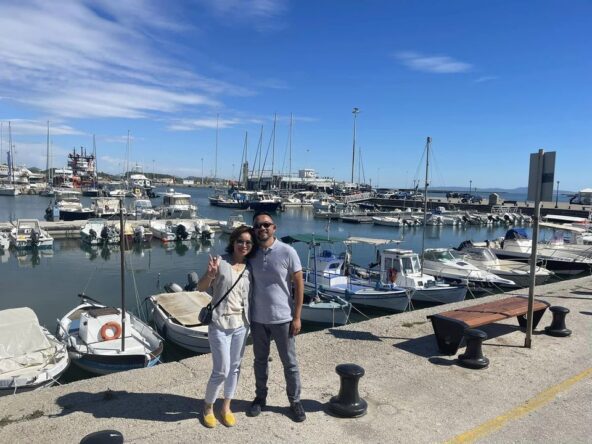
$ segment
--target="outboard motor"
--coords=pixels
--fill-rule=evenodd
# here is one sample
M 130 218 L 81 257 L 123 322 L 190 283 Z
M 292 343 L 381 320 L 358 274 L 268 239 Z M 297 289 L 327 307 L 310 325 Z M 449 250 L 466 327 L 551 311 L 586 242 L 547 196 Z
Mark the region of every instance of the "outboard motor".
M 39 242 L 40 234 L 37 230 L 33 230 L 31 233 L 31 245 L 34 247 L 38 246 Z
M 178 224 L 175 229 L 175 233 L 177 241 L 178 240 L 185 240 L 187 239 L 189 234 L 187 231 L 186 227 L 182 224 Z
M 102 229 L 100 234 L 101 238 L 102 239 L 106 241 L 109 237 L 109 230 L 107 226 L 105 224 Z
M 182 292 L 183 290 L 183 288 L 177 284 L 172 282 L 164 285 L 164 289 L 167 293 Z
M 89 231 L 89 236 L 93 239 L 95 239 L 97 236 L 97 232 L 93 229 L 91 228 Z
M 144 239 L 144 227 L 140 225 L 134 229 L 134 241 L 140 243 L 142 243 Z
M 188 274 L 188 282 L 186 286 L 184 288 L 185 291 L 194 291 L 197 289 L 197 285 L 199 280 L 198 278 L 198 274 L 195 272 L 191 272 L 189 273 Z

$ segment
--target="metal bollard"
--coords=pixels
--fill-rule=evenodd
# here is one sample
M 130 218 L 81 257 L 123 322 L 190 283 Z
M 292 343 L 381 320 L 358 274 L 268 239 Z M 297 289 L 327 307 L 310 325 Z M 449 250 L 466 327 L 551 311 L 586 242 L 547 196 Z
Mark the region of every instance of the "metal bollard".
M 566 316 L 570 311 L 568 308 L 560 306 L 553 306 L 549 309 L 553 314 L 552 324 L 544 329 L 547 335 L 559 337 L 565 337 L 571 335 L 572 331 L 566 328 L 565 320 Z
M 336 366 L 336 371 L 340 378 L 340 390 L 338 395 L 331 398 L 329 405 L 329 410 L 336 415 L 342 417 L 353 418 L 363 416 L 367 410 L 367 402 L 363 399 L 359 397 L 358 388 L 359 379 L 366 373 L 363 368 L 355 364 L 341 364 Z
M 459 355 L 459 363 L 461 366 L 473 369 L 483 369 L 488 367 L 489 363 L 489 359 L 483 356 L 482 349 L 482 341 L 487 339 L 487 334 L 481 330 L 473 329 L 467 329 L 464 333 L 466 344 L 466 349 L 464 354 Z

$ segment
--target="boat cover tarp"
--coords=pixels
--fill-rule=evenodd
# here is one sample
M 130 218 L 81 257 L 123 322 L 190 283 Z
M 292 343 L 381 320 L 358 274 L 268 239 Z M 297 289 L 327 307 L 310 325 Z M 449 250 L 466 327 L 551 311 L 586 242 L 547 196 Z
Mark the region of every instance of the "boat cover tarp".
M 199 324 L 198 315 L 201 309 L 207 305 L 211 300 L 211 296 L 207 292 L 191 291 L 192 292 L 182 291 L 184 292 L 166 293 L 153 296 L 156 301 L 164 310 L 181 324 L 186 326 Z
M 505 239 L 517 240 L 522 239 L 528 239 L 528 236 L 526 230 L 521 228 L 514 228 L 516 229 L 511 229 L 507 231 L 505 235 Z
M 345 240 L 345 243 L 353 244 L 358 243 L 371 245 L 378 246 L 388 244 L 398 243 L 402 242 L 401 240 L 383 239 L 374 238 L 358 237 L 350 237 Z
M 46 363 L 51 356 L 55 353 L 55 347 L 47 338 L 40 326 L 36 315 L 30 308 L 25 307 L 21 308 L 9 309 L 0 311 L 0 376 L 4 376 L 8 373 L 22 368 L 35 366 Z

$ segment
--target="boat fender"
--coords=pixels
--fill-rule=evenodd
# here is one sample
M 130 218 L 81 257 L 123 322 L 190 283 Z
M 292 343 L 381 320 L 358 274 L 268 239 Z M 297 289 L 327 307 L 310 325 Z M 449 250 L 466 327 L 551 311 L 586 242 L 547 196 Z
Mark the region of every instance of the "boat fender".
M 106 341 L 118 339 L 121 337 L 122 329 L 121 325 L 118 322 L 112 321 L 106 323 L 101 327 L 100 331 L 100 335 L 103 341 Z
M 388 278 L 391 283 L 395 283 L 397 275 L 397 270 L 393 268 L 390 268 L 388 272 Z

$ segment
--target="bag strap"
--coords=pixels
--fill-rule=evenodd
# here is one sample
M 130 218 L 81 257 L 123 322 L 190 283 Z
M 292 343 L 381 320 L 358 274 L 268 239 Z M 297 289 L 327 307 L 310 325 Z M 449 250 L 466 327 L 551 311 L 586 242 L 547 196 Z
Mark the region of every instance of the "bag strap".
M 213 307 L 212 305 L 212 310 L 214 310 L 228 295 L 234 288 L 242 277 L 247 268 L 247 267 L 246 263 L 245 266 L 237 279 L 227 292 L 222 297 Z

